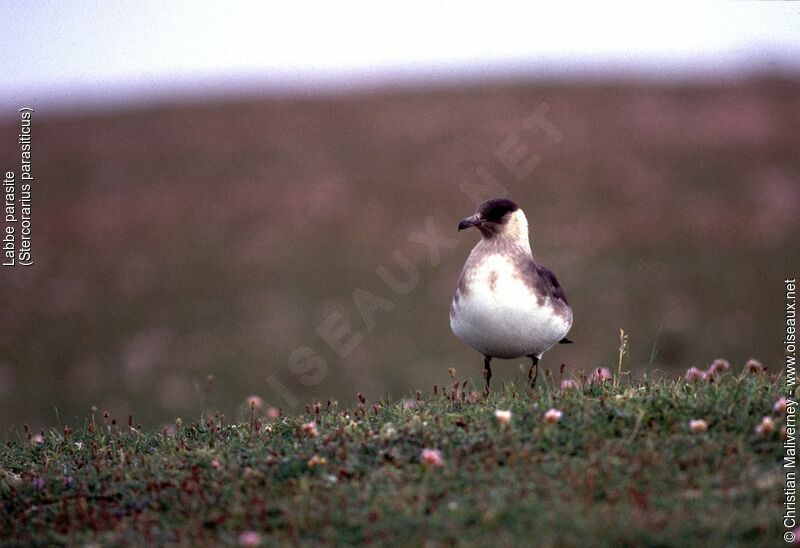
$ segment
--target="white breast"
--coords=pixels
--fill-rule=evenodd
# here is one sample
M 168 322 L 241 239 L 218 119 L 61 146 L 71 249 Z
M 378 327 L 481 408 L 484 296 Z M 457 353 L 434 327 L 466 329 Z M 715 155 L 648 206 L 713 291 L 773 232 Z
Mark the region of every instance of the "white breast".
M 462 274 L 463 280 L 456 291 L 451 308 L 450 319 L 451 329 L 458 338 L 485 355 L 500 358 L 515 358 L 531 355 L 539 356 L 562 339 L 570 329 L 572 321 L 571 311 L 566 315 L 557 313 L 550 298 L 540 299 L 525 282 L 514 264 L 505 255 L 491 254 L 483 258 L 475 265 L 467 264 Z

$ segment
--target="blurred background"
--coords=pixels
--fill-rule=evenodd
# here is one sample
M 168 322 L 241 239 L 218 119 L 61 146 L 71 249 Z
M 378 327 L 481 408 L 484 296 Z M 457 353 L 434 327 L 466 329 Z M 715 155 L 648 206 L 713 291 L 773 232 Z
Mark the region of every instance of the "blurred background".
M 240 4 L 47 2 L 3 4 L 0 168 L 19 172 L 19 107 L 33 107 L 33 267 L 0 267 L 0 427 L 4 433 L 27 422 L 33 429 L 82 424 L 92 406 L 151 427 L 218 408 L 231 417 L 250 394 L 291 414 L 313 400 L 404 397 L 446 382 L 448 367 L 481 386 L 481 357 L 450 334 L 447 311 L 455 281 L 478 233 L 455 231 L 481 198 L 505 194 L 523 206 L 529 218 L 534 256 L 556 272 L 574 308 L 573 345 L 556 347 L 544 357 L 543 367 L 575 373 L 615 362 L 620 328 L 630 334 L 630 367 L 641 375 L 656 351 L 651 367 L 672 375 L 724 356 L 738 369 L 750 356 L 779 371 L 782 362 L 783 278 L 798 274 L 800 252 L 800 11 L 796 6 L 752 3 L 685 5 L 655 8 L 626 4 L 562 8 L 493 3 L 490 8 L 466 3 L 404 3 L 388 9 L 371 3 Z M 509 383 L 526 375 L 514 360 L 495 367 L 495 380 Z

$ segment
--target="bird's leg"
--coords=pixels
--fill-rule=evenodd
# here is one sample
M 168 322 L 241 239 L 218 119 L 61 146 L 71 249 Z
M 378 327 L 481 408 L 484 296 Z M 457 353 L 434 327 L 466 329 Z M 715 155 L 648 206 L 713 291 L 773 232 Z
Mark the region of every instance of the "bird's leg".
M 490 380 L 492 376 L 491 366 L 490 364 L 491 360 L 491 356 L 484 356 L 484 375 L 486 383 L 485 390 L 485 395 L 488 396 L 490 389 Z
M 531 368 L 529 369 L 528 378 L 529 379 L 531 388 L 535 388 L 536 383 L 538 376 L 538 358 L 534 355 L 529 356 L 532 361 Z M 537 374 L 533 375 L 534 368 L 536 368 L 536 373 Z

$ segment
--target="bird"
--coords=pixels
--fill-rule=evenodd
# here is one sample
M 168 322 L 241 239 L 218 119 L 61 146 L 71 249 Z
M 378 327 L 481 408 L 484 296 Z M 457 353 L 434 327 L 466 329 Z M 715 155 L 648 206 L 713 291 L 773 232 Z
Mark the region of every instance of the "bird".
M 472 250 L 459 276 L 450 307 L 450 327 L 457 338 L 482 354 L 484 358 L 485 394 L 489 394 L 492 358 L 513 359 L 526 357 L 532 360 L 528 376 L 531 387 L 535 387 L 542 355 L 554 345 L 573 343 L 566 337 L 573 323 L 573 312 L 567 301 L 565 293 L 552 271 L 534 260 L 529 240 L 528 221 L 522 209 L 513 201 L 502 198 L 495 198 L 479 204 L 476 213 L 458 222 L 458 231 L 474 227 L 480 231 L 481 239 Z

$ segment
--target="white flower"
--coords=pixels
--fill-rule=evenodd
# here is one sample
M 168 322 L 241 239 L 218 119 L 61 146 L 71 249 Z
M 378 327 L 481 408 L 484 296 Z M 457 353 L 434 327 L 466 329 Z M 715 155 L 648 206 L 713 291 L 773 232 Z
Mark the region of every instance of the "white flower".
M 689 427 L 692 432 L 697 433 L 702 433 L 707 431 L 708 425 L 706 421 L 702 419 L 693 419 L 689 421 Z
M 590 380 L 591 384 L 603 384 L 607 381 L 612 380 L 612 374 L 608 368 L 596 368 L 592 373 Z
M 579 389 L 580 387 L 579 383 L 575 380 L 571 379 L 563 379 L 560 384 L 560 388 L 565 391 L 568 390 Z
M 706 380 L 708 374 L 695 367 L 690 367 L 686 372 L 683 379 L 687 382 L 702 381 Z
M 766 368 L 757 360 L 752 358 L 747 361 L 744 368 L 746 373 L 747 372 L 752 375 L 756 375 L 765 372 Z
M 718 358 L 713 361 L 708 368 L 707 374 L 713 377 L 718 376 L 727 371 L 731 369 L 730 363 L 726 360 L 722 358 Z
M 254 531 L 244 531 L 239 535 L 238 540 L 240 546 L 256 546 L 260 545 L 261 541 L 261 536 L 258 532 Z
M 550 423 L 556 423 L 560 421 L 563 415 L 563 412 L 555 408 L 551 408 L 544 414 L 544 418 L 545 422 Z
M 497 410 L 493 413 L 498 423 L 505 426 L 510 424 L 512 415 L 510 410 Z
M 760 424 L 755 428 L 755 432 L 760 436 L 769 436 L 774 432 L 775 428 L 775 424 L 774 420 L 770 417 L 764 416 Z
M 310 437 L 317 437 L 319 433 L 315 421 L 311 421 L 302 425 L 302 429 L 305 434 Z
M 427 449 L 423 449 L 420 455 L 420 461 L 426 466 L 430 468 L 439 467 L 444 466 L 444 459 L 440 450 L 425 448 Z

